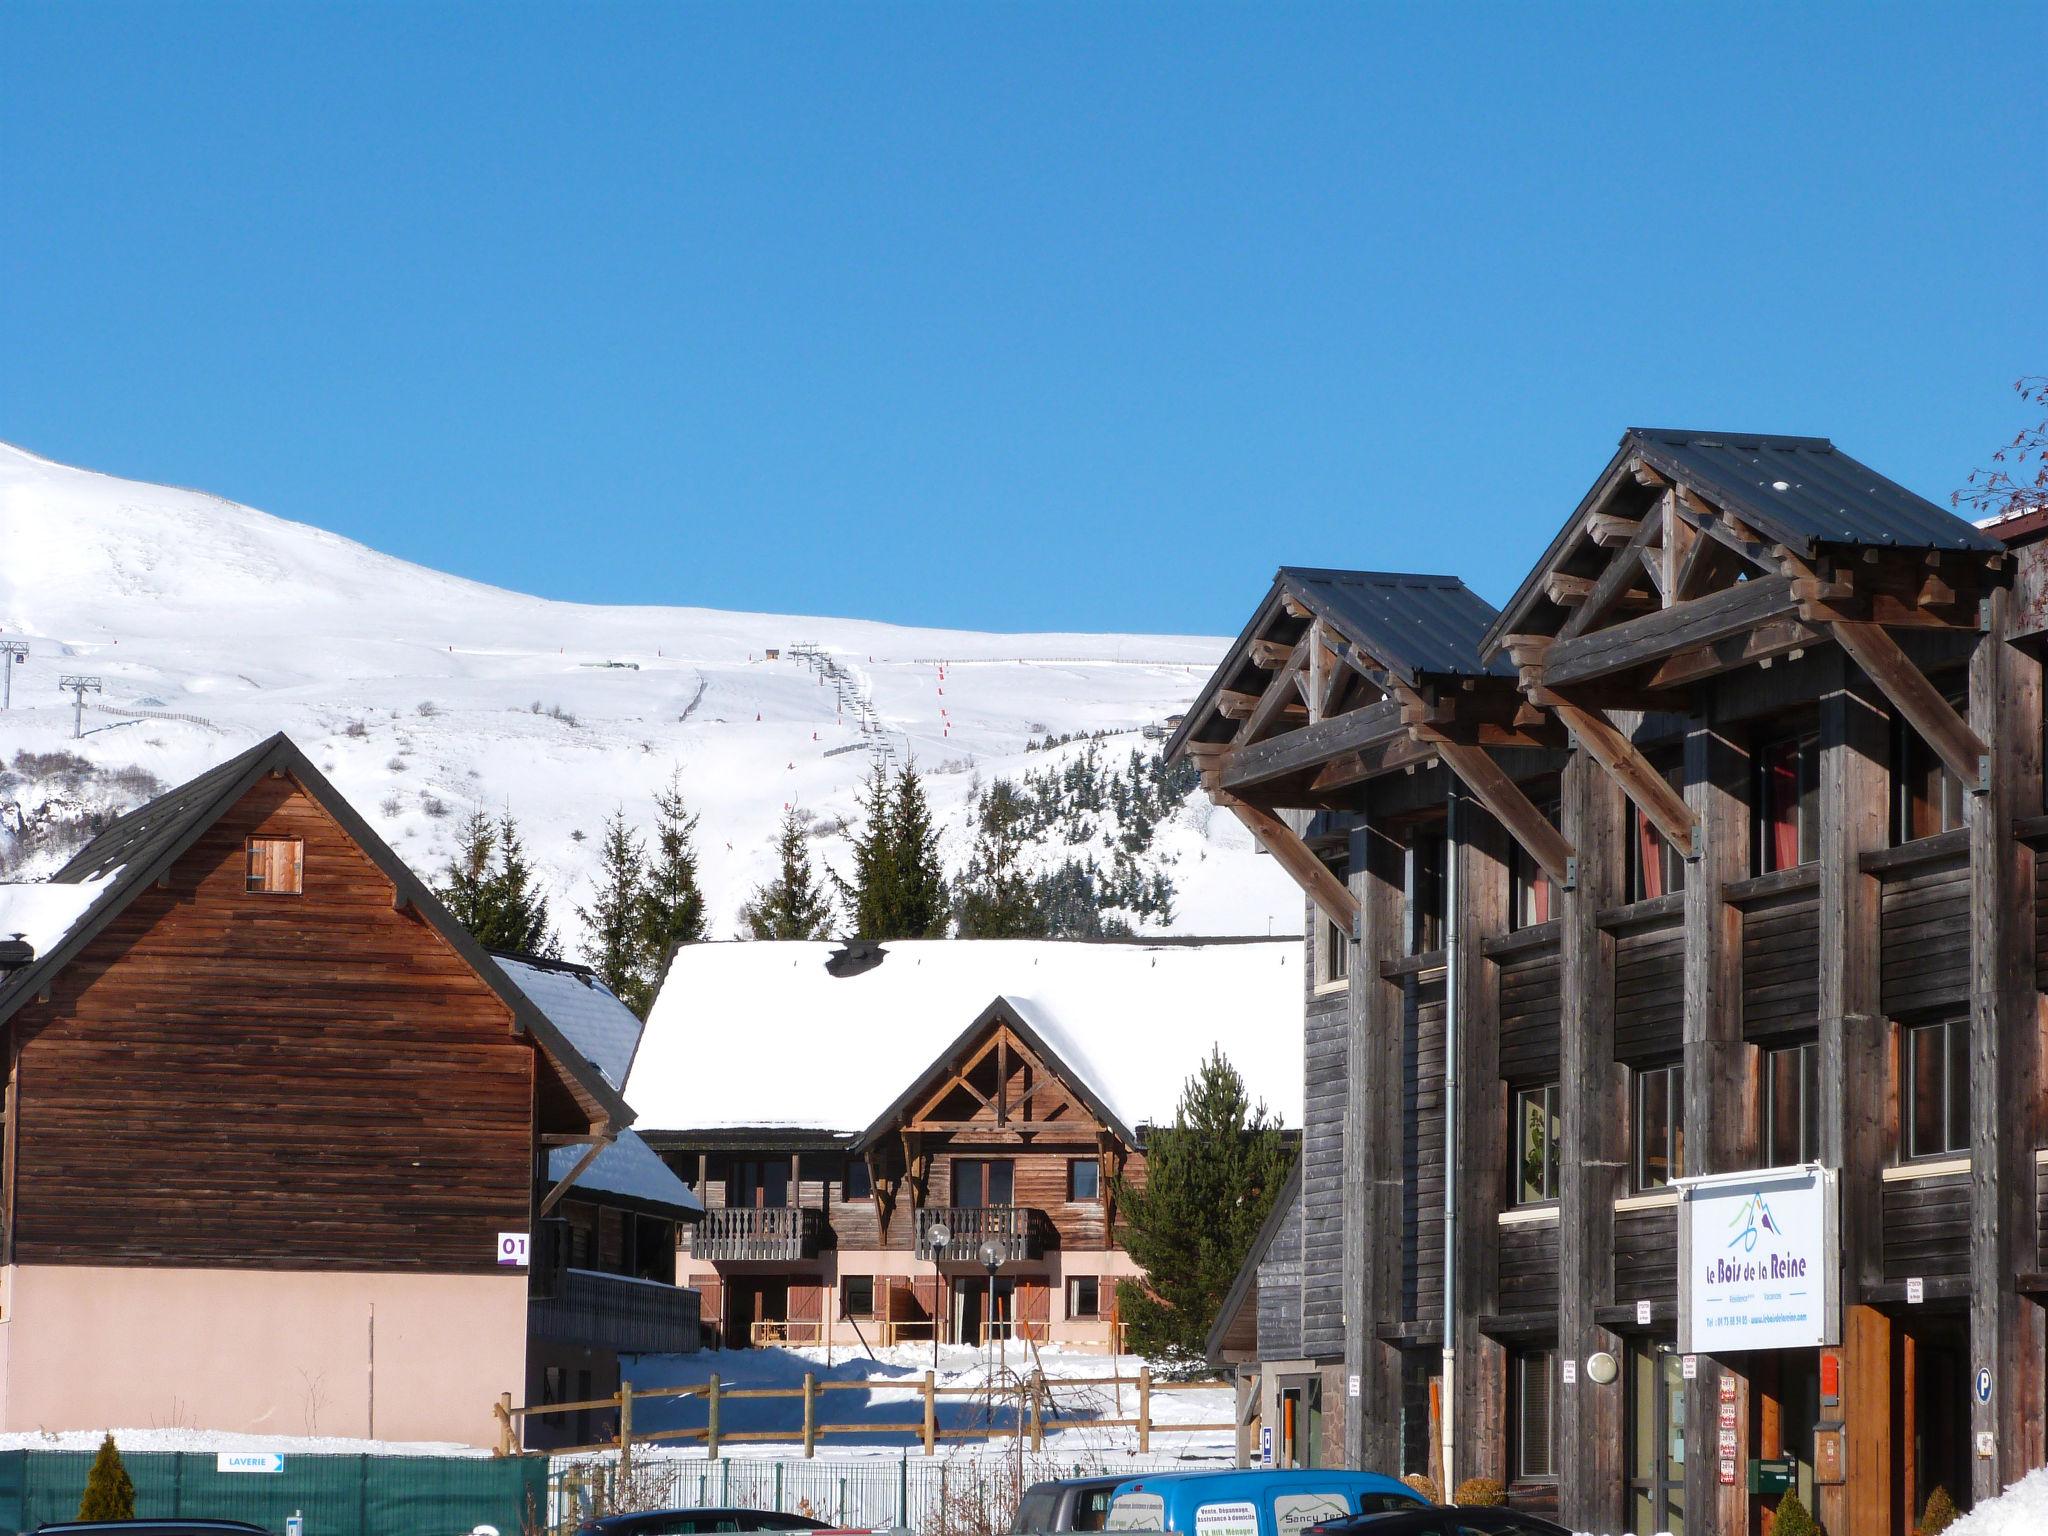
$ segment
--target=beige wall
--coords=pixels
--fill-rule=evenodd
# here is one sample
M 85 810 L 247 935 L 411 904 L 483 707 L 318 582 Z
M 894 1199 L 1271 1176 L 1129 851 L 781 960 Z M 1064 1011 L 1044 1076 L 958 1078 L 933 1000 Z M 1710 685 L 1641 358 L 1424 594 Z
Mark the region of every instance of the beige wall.
M 491 1406 L 500 1392 L 523 1393 L 527 1326 L 526 1273 L 456 1275 L 21 1265 L 4 1271 L 4 1321 L 0 1321 L 0 1430 L 178 1426 L 285 1435 L 370 1436 L 373 1382 L 375 1438 L 495 1444 Z

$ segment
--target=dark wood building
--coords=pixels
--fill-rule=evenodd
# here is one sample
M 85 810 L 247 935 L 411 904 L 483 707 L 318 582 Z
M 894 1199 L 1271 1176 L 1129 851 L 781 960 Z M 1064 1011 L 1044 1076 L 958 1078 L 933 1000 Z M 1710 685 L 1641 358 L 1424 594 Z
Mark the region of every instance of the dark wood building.
M 1908 1533 L 1937 1483 L 1965 1504 L 2044 1462 L 2042 934 L 2048 899 L 2034 877 L 2043 820 L 2039 529 L 1978 530 L 1818 440 L 1632 431 L 1500 614 L 1448 579 L 1285 570 L 1172 742 L 1302 883 L 1312 902 L 1311 964 L 1337 1000 L 1310 1024 L 1301 1255 L 1301 1352 L 1327 1362 L 1328 1454 L 1369 1467 L 1501 1478 L 1518 1502 L 1555 1505 L 1573 1528 L 1729 1533 L 1758 1531 L 1783 1472 L 1834 1531 Z M 1735 1261 L 1706 1251 L 1705 1215 L 1728 1192 L 1747 1197 Z M 1815 1225 L 1755 1215 L 1798 1200 Z M 1766 1253 L 1758 1282 L 1736 1261 Z
M 279 735 L 113 823 L 46 885 L 0 887 L 0 964 L 0 1026 L 7 1070 L 0 1231 L 5 1287 L 0 1418 L 10 1428 L 184 1422 L 207 1428 L 489 1442 L 492 1401 L 524 1383 L 528 1277 L 515 1252 L 559 1188 L 541 1179 L 549 1145 L 602 1145 L 632 1119 L 621 1096 L 473 941 L 290 742 Z

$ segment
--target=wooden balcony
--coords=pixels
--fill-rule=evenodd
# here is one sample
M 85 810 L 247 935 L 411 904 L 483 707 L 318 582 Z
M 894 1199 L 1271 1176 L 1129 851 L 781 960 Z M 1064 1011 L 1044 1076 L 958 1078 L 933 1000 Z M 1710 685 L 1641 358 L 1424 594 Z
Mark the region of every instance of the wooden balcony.
M 954 1262 L 980 1262 L 981 1247 L 991 1239 L 1003 1245 L 1006 1262 L 1033 1260 L 1041 1258 L 1048 1222 L 1044 1213 L 1034 1208 L 1012 1205 L 971 1207 L 926 1207 L 918 1210 L 916 1228 L 917 1254 L 928 1261 L 936 1257 L 928 1236 L 933 1227 L 943 1225 L 950 1236 L 944 1257 Z
M 563 1271 L 555 1295 L 530 1301 L 529 1332 L 533 1338 L 639 1353 L 690 1353 L 700 1346 L 700 1297 L 698 1291 L 660 1282 L 573 1268 Z
M 698 1259 L 715 1262 L 806 1260 L 817 1256 L 824 1232 L 824 1216 L 817 1209 L 785 1207 L 740 1207 L 707 1210 L 694 1228 L 687 1228 L 689 1252 Z

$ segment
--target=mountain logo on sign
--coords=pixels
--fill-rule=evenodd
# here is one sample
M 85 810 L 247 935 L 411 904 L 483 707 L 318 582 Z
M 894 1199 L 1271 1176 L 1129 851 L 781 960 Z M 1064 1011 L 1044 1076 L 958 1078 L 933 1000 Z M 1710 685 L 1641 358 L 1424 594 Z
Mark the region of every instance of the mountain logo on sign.
M 1758 1193 L 1750 1196 L 1737 1211 L 1730 1224 L 1734 1232 L 1727 1245 L 1732 1248 L 1740 1244 L 1745 1252 L 1753 1252 L 1763 1233 L 1767 1231 L 1785 1237 L 1784 1229 L 1778 1225 L 1762 1195 Z

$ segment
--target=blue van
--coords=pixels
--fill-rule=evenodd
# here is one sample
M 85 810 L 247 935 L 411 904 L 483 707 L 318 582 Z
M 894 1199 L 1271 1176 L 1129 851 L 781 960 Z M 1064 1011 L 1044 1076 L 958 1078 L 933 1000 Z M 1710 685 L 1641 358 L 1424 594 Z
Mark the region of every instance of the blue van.
M 1425 1506 L 1425 1500 L 1397 1479 L 1374 1473 L 1309 1469 L 1230 1470 L 1149 1475 L 1121 1482 L 1112 1496 L 1106 1530 L 1170 1532 L 1180 1536 L 1293 1536 L 1322 1521 L 1349 1514 L 1390 1512 Z

